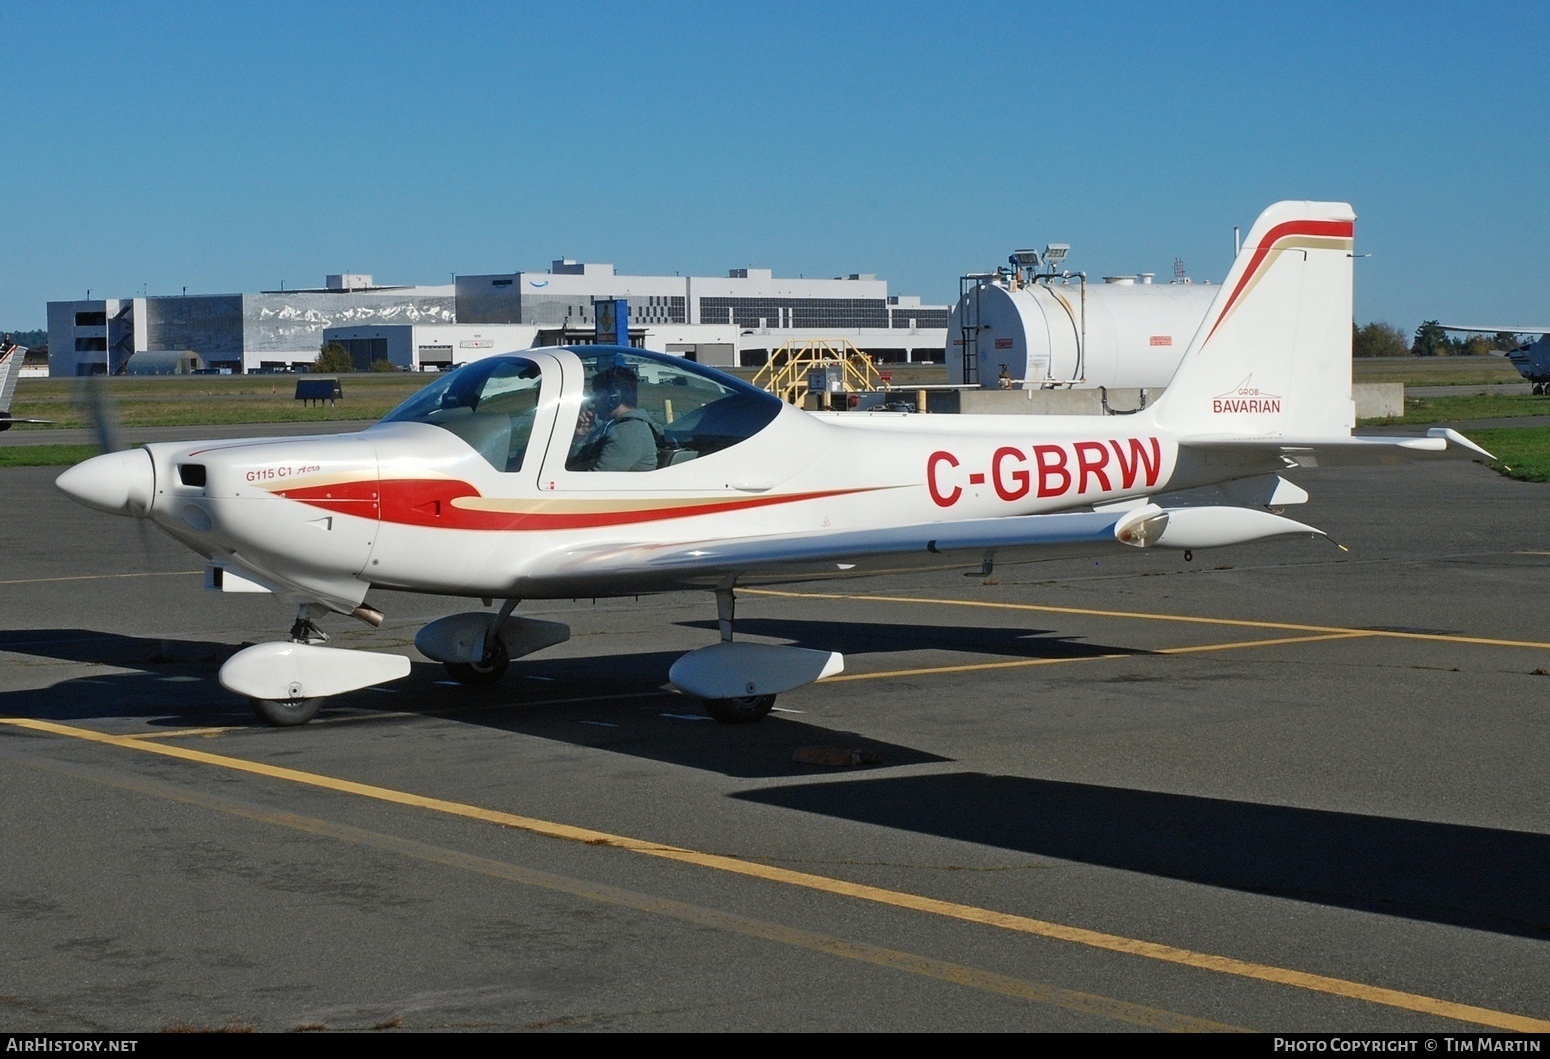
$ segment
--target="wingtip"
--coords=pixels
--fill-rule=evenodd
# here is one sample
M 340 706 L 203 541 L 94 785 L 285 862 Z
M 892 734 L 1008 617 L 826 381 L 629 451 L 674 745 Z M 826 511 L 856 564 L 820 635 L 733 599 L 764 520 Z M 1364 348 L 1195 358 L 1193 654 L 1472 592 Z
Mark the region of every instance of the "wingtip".
M 1491 460 L 1497 460 L 1493 454 L 1453 429 L 1444 427 L 1435 427 L 1428 429 L 1427 438 L 1441 438 L 1452 444 L 1471 451 Z

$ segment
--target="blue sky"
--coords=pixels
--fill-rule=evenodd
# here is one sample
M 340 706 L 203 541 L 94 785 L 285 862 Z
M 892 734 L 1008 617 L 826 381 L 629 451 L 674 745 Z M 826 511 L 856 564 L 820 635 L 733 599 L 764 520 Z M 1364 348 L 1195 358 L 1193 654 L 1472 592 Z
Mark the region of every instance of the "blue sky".
M 750 264 L 787 275 L 879 274 L 895 292 L 950 302 L 960 273 L 994 268 L 1014 246 L 1072 243 L 1068 266 L 1094 275 L 1151 270 L 1166 280 L 1177 256 L 1195 279 L 1219 281 L 1231 262 L 1232 232 L 1277 198 L 1346 199 L 1359 213 L 1356 316 L 1413 330 L 1422 319 L 1550 324 L 1550 3 L 1014 4 L 815 3 L 69 4 L 10 0 L 0 8 L 8 75 L 0 87 L 0 127 L 9 162 L 0 181 L 0 328 L 43 327 L 47 300 L 154 293 L 230 292 L 320 284 L 326 272 L 365 271 L 381 282 L 446 283 L 452 274 L 546 268 L 556 256 L 614 263 L 621 272 L 717 274 Z

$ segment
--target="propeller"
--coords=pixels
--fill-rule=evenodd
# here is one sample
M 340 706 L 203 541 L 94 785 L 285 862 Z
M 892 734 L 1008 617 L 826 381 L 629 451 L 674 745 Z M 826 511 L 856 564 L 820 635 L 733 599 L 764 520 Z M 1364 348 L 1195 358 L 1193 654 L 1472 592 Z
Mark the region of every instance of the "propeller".
M 138 462 L 126 455 L 133 465 L 124 467 L 115 484 L 121 487 L 110 490 L 111 496 L 96 495 L 102 486 L 88 480 L 84 483 L 86 495 L 82 495 L 82 483 L 78 482 L 72 487 L 64 481 L 72 472 L 61 475 L 60 484 L 65 491 L 81 501 L 114 513 L 131 515 L 136 523 L 143 565 L 150 566 L 152 548 L 145 514 L 153 501 L 151 496 L 140 497 L 134 483 L 140 478 Z M 127 453 L 129 447 L 124 439 L 120 416 L 103 377 L 89 376 L 83 380 L 79 401 L 86 407 L 101 455 Z M 79 480 L 82 476 L 79 471 L 75 476 Z
M 88 412 L 100 451 L 104 453 L 120 452 L 127 447 L 123 440 L 121 422 L 116 406 L 108 393 L 103 379 L 96 376 L 89 376 L 84 380 L 81 398 Z

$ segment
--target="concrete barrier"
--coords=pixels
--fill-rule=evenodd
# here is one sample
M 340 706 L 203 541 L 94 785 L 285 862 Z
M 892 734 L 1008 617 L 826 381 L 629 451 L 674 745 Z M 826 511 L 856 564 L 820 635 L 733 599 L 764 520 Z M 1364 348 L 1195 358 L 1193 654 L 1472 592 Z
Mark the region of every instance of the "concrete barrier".
M 1396 417 L 1404 415 L 1404 383 L 1355 383 L 1353 387 L 1353 396 L 1356 406 L 1356 415 L 1358 419 L 1367 419 L 1385 417 Z

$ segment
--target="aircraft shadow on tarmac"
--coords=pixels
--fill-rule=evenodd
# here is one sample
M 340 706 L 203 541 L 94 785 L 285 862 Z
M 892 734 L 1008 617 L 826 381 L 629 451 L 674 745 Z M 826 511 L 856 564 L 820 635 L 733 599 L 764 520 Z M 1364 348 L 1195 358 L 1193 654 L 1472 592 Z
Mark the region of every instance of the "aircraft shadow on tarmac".
M 667 672 L 680 651 L 596 657 L 518 659 L 501 683 L 486 687 L 456 685 L 438 663 L 416 662 L 409 677 L 386 686 L 333 697 L 310 726 L 272 732 L 277 737 L 305 740 L 308 732 L 333 721 L 394 723 L 415 716 L 439 716 L 461 723 L 620 753 L 751 779 L 820 774 L 830 769 L 792 760 L 797 747 L 864 748 L 889 766 L 943 761 L 941 757 L 906 746 L 887 744 L 776 714 L 778 722 L 729 726 L 712 722 L 697 702 L 668 688 Z M 0 692 L 0 714 L 66 722 L 134 718 L 153 730 L 213 726 L 249 727 L 266 733 L 243 698 L 220 687 L 216 671 L 240 645 L 199 641 L 170 641 L 77 629 L 44 629 L 0 634 L 0 651 L 114 668 L 32 689 Z
M 214 678 L 219 666 L 236 649 L 233 645 L 208 641 L 167 640 L 82 629 L 33 629 L 0 633 L 0 652 L 109 667 L 130 672 L 106 672 L 38 688 L 0 692 L 0 714 L 63 721 L 118 717 L 141 718 L 156 727 L 244 724 L 253 720 L 253 713 L 241 699 L 222 690 Z
M 1051 630 L 1023 627 L 965 626 L 747 617 L 736 620 L 737 636 L 777 639 L 799 647 L 840 652 L 846 655 L 875 655 L 879 653 L 940 650 L 1015 658 L 1078 658 L 1102 655 L 1146 653 L 1131 649 L 1091 645 Z M 715 620 L 695 620 L 676 623 L 681 627 L 717 632 L 718 626 Z
M 1031 854 L 1300 901 L 1543 940 L 1550 938 L 1549 836 L 1537 834 L 1028 778 L 959 773 L 912 777 L 885 777 L 763 789 L 734 796 L 761 804 L 959 840 Z
M 727 726 L 710 721 L 698 702 L 669 689 L 667 673 L 680 650 L 599 657 L 550 657 L 540 654 L 517 660 L 501 683 L 488 687 L 456 686 L 437 663 L 417 662 L 403 681 L 332 698 L 313 725 L 346 715 L 356 720 L 369 713 L 432 715 L 503 731 L 593 747 L 740 778 L 773 778 L 828 773 L 833 767 L 793 759 L 798 748 L 865 752 L 868 762 L 893 767 L 947 760 L 929 752 L 811 723 L 779 712 L 770 723 Z M 78 629 L 43 629 L 0 634 L 0 651 L 132 670 L 97 674 L 31 690 L 0 693 L 0 713 L 62 721 L 136 717 L 151 728 L 259 725 L 244 699 L 218 686 L 216 670 L 240 645 L 198 641 L 171 641 Z M 1027 628 L 904 626 L 881 623 L 757 620 L 739 623 L 739 632 L 863 654 L 930 649 L 1019 658 L 1066 658 L 1115 653 L 1124 649 L 1089 644 Z
M 1539 939 L 1550 937 L 1550 836 L 1029 778 L 960 773 L 927 776 L 830 779 L 821 784 L 773 787 L 734 796 L 763 804 L 1036 855 L 1318 904 Z M 394 689 L 340 696 L 314 725 L 334 718 L 383 724 L 422 714 L 754 780 L 833 773 L 833 769 L 792 760 L 797 747 L 865 748 L 889 767 L 945 761 L 941 756 L 780 715 L 758 725 L 683 723 L 700 715 L 698 704 L 663 688 L 677 651 L 595 658 L 531 658 L 517 663 L 502 684 L 486 688 L 451 686 L 440 666 L 421 662 Z M 244 700 L 217 685 L 215 672 L 236 645 L 199 641 L 165 641 L 69 628 L 0 633 L 0 651 L 127 668 L 0 695 L 0 714 L 58 720 L 138 718 L 153 728 L 228 725 L 259 728 Z M 1027 630 L 999 630 L 1001 650 L 1037 658 L 1056 652 L 1109 652 L 1113 649 L 1029 634 Z M 783 637 L 815 635 L 815 642 L 864 644 L 876 651 L 876 627 L 836 628 L 836 623 L 776 622 Z M 967 629 L 980 653 L 994 649 L 998 637 Z M 306 740 L 310 727 L 272 732 L 275 738 Z

